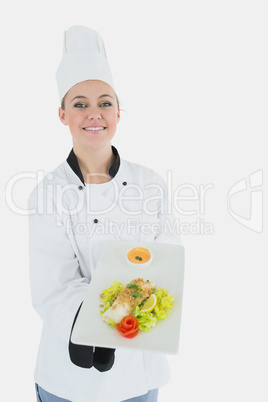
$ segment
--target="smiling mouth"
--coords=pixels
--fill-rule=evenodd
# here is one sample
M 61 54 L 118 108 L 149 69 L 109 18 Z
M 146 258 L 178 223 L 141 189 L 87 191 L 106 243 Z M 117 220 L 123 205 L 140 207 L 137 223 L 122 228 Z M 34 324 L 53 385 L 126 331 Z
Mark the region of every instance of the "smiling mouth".
M 89 127 L 84 127 L 83 130 L 88 131 L 102 131 L 106 129 L 106 127 L 102 126 L 87 126 Z

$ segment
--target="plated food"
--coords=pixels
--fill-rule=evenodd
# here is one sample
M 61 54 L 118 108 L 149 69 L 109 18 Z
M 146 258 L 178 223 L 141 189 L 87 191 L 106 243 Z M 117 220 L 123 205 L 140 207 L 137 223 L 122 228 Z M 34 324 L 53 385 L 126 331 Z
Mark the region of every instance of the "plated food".
M 174 296 L 170 295 L 166 289 L 156 288 L 156 284 L 142 278 L 137 278 L 124 285 L 120 282 L 114 281 L 110 287 L 104 290 L 100 297 L 103 304 L 100 307 L 103 321 L 115 327 L 115 329 L 125 337 L 132 338 L 137 335 L 139 330 L 148 332 L 152 328 L 161 320 L 165 319 L 169 314 L 169 310 L 173 308 Z
M 111 307 L 103 313 L 102 319 L 107 322 L 107 321 L 111 320 L 117 324 L 120 323 L 123 318 L 131 314 L 135 310 L 136 306 L 138 306 L 147 298 L 151 295 L 156 285 L 153 283 L 148 281 L 144 281 L 144 279 L 139 278 L 133 280 L 128 284 L 124 286 L 116 298 Z

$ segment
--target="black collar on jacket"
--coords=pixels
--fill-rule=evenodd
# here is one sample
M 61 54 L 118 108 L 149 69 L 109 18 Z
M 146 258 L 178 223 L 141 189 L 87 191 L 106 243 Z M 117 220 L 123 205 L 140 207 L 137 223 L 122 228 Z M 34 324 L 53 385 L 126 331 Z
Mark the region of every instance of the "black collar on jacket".
M 67 162 L 76 175 L 77 175 L 84 185 L 85 185 L 84 179 L 76 156 L 73 149 L 72 149 L 68 157 L 67 158 Z M 112 180 L 114 178 L 118 171 L 120 166 L 120 158 L 119 154 L 117 150 L 113 145 L 112 147 L 112 151 L 115 157 L 115 160 L 109 169 L 109 174 Z

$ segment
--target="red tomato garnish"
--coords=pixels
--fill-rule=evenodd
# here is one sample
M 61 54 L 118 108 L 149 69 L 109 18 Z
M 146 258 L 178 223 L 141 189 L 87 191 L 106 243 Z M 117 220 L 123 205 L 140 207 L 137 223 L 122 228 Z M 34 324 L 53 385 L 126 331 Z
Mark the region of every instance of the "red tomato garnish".
M 131 338 L 135 337 L 138 333 L 139 326 L 139 322 L 138 319 L 134 316 L 127 316 L 122 320 L 120 324 L 116 324 L 115 327 L 120 334 L 121 332 L 121 335 L 127 338 Z

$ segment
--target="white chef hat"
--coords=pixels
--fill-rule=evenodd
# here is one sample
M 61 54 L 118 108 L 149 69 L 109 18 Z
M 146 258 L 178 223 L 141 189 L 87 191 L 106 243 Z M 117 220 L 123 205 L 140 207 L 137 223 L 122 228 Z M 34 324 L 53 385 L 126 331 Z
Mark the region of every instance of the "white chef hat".
M 64 34 L 63 57 L 56 73 L 56 77 L 58 88 L 59 96 L 61 100 L 71 87 L 80 82 L 87 80 L 100 80 L 106 82 L 114 89 L 113 81 L 103 41 L 98 32 L 86 27 L 80 26 L 71 26 Z

